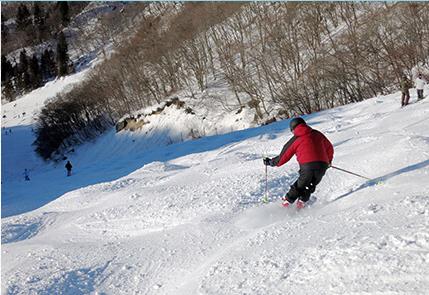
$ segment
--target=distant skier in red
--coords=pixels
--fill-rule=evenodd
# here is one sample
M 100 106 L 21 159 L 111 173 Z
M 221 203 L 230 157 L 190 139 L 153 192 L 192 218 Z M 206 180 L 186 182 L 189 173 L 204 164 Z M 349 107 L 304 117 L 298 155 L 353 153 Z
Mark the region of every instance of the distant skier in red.
M 296 206 L 298 209 L 302 209 L 314 191 L 332 162 L 334 151 L 333 146 L 329 140 L 320 132 L 309 127 L 303 119 L 299 117 L 291 120 L 290 125 L 290 130 L 294 135 L 284 146 L 280 154 L 276 157 L 263 159 L 264 164 L 268 166 L 279 167 L 286 163 L 291 159 L 293 155 L 296 155 L 298 163 L 300 164 L 299 177 L 297 181 L 291 186 L 289 191 L 283 199 L 283 206 L 288 207 L 298 199 Z

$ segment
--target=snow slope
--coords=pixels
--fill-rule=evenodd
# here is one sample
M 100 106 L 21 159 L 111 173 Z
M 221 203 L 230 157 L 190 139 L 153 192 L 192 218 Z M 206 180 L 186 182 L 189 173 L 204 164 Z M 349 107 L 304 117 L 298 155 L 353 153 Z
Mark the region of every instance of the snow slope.
M 36 140 L 33 132 L 36 119 L 43 106 L 61 92 L 65 92 L 70 91 L 74 84 L 82 81 L 90 68 L 72 75 L 49 82 L 44 86 L 33 91 L 12 102 L 2 104 L 1 161 L 2 199 L 2 217 L 35 209 L 40 202 L 53 200 L 49 197 L 46 201 L 46 185 L 40 182 L 26 183 L 22 183 L 24 169 L 29 169 L 31 179 L 33 172 L 37 170 L 41 175 L 47 171 L 56 170 L 50 165 L 46 165 L 34 152 L 34 148 L 31 144 Z M 62 193 L 66 192 L 63 185 L 61 189 Z M 32 194 L 27 196 L 29 190 Z
M 35 175 L 38 184 L 20 182 L 22 193 L 39 197 L 37 187 L 45 187 L 48 192 L 58 182 L 58 191 L 84 183 L 83 177 L 92 176 L 94 181 L 110 180 L 70 191 L 44 206 L 30 212 L 2 219 L 2 294 L 346 294 L 426 294 L 429 289 L 429 144 L 429 99 L 399 109 L 400 94 L 396 93 L 311 115 L 306 117 L 310 125 L 326 134 L 335 146 L 335 165 L 374 178 L 368 181 L 330 169 L 315 193 L 318 199 L 313 207 L 299 213 L 281 208 L 278 200 L 297 177 L 298 166 L 294 160 L 282 167 L 269 169 L 270 204 L 263 205 L 260 201 L 266 189 L 261 154 L 276 155 L 290 135 L 287 120 L 266 126 L 140 151 L 134 135 L 112 133 L 77 150 L 75 161 L 97 159 L 87 171 L 78 170 L 71 178 L 54 178 L 52 171 Z M 3 198 L 2 211 L 9 204 L 18 204 Z
M 154 154 L 153 148 L 167 145 L 188 140 L 198 136 L 221 134 L 244 129 L 254 126 L 253 119 L 255 113 L 247 107 L 238 112 L 234 111 L 227 112 L 218 100 L 220 96 L 229 98 L 233 95 L 225 84 L 219 83 L 210 85 L 210 90 L 205 91 L 197 97 L 190 98 L 183 93 L 178 93 L 179 97 L 186 102 L 185 106 L 196 110 L 195 114 L 187 113 L 184 108 L 177 108 L 176 104 L 165 108 L 161 113 L 143 119 L 146 123 L 143 127 L 133 132 L 124 130 L 117 134 L 113 128 L 98 138 L 96 146 L 92 141 L 74 148 L 69 147 L 64 153 L 73 164 L 74 177 L 71 179 L 64 177 L 64 168 L 65 162 L 50 163 L 41 161 L 34 151 L 33 144 L 35 137 L 32 131 L 36 123 L 35 119 L 37 114 L 45 103 L 58 92 L 71 89 L 73 84 L 83 79 L 86 74 L 78 74 L 66 79 L 47 84 L 42 91 L 36 90 L 12 103 L 8 103 L 3 106 L 3 113 L 6 117 L 3 123 L 3 136 L 6 132 L 13 131 L 9 136 L 5 136 L 2 145 L 3 149 L 2 176 L 2 217 L 24 213 L 38 208 L 44 205 L 71 190 L 102 182 L 111 181 L 129 174 L 145 164 L 157 159 L 166 160 L 165 156 Z M 23 172 L 25 168 L 29 169 L 31 182 L 24 181 Z M 129 155 L 140 158 L 148 152 L 153 157 L 145 157 L 141 161 L 137 161 Z M 150 112 L 165 103 L 142 110 Z M 189 153 L 184 149 L 183 154 Z M 46 186 L 46 179 L 50 180 Z

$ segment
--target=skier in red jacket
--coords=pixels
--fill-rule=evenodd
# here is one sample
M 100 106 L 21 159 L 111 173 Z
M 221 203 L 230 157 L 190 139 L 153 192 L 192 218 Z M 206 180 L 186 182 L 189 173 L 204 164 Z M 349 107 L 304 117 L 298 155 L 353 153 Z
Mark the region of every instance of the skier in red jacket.
M 299 176 L 298 180 L 291 186 L 289 191 L 283 199 L 283 206 L 288 207 L 298 199 L 296 206 L 299 210 L 304 207 L 310 196 L 314 191 L 332 162 L 334 151 L 333 146 L 329 140 L 320 132 L 309 127 L 303 119 L 299 117 L 291 120 L 290 125 L 290 130 L 294 135 L 284 146 L 281 152 L 277 157 L 271 158 L 263 158 L 264 165 L 279 167 L 286 163 L 295 155 L 300 165 Z

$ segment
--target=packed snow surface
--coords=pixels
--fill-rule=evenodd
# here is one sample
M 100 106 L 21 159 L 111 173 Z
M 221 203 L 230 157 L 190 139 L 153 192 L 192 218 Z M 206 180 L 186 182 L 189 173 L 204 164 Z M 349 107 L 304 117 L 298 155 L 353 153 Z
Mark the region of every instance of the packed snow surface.
M 262 204 L 265 188 L 265 170 L 261 159 L 263 154 L 276 155 L 291 135 L 287 120 L 260 127 L 149 149 L 139 149 L 139 136 L 127 132 L 109 133 L 98 140 L 78 148 L 72 158 L 75 174 L 66 178 L 63 165 L 41 168 L 43 164 L 34 162 L 30 182 L 3 170 L 7 198 L 3 198 L 2 210 L 8 217 L 2 218 L 2 294 L 428 294 L 429 284 L 429 99 L 417 102 L 413 91 L 412 104 L 400 109 L 400 92 L 304 117 L 312 127 L 325 133 L 335 146 L 334 165 L 370 177 L 369 181 L 330 168 L 316 191 L 317 203 L 301 211 L 281 208 L 279 200 L 297 177 L 298 165 L 294 159 L 282 167 L 268 169 L 269 204 Z M 2 158 L 29 147 L 24 145 L 13 147 L 4 142 L 16 135 L 4 136 L 2 142 Z

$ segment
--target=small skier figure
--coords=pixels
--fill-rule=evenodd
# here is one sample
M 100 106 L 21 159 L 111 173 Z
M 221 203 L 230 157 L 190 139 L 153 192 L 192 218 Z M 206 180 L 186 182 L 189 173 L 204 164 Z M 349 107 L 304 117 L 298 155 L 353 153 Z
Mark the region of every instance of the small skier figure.
M 24 176 L 25 181 L 30 181 L 29 175 L 29 171 L 26 169 L 25 169 L 23 174 Z
M 418 77 L 415 81 L 417 92 L 418 100 L 422 100 L 423 98 L 423 93 L 424 85 L 427 84 L 427 81 L 423 78 L 421 73 L 419 73 Z
M 289 192 L 282 198 L 284 207 L 288 207 L 298 199 L 296 206 L 299 209 L 304 208 L 305 204 L 309 199 L 311 194 L 315 191 L 316 187 L 320 182 L 326 171 L 329 167 L 333 159 L 334 149 L 330 141 L 320 132 L 309 127 L 302 118 L 298 117 L 291 120 L 290 125 L 290 130 L 294 135 L 284 146 L 280 154 L 276 157 L 263 159 L 264 164 L 268 166 L 279 167 L 286 163 L 295 155 L 300 165 L 299 176 L 297 180 L 290 188 Z
M 71 165 L 70 161 L 67 161 L 66 165 L 65 166 L 65 167 L 67 171 L 67 176 L 71 176 L 72 167 L 72 163 Z
M 403 107 L 407 105 L 408 105 L 410 97 L 409 89 L 412 87 L 412 82 L 408 79 L 406 75 L 404 75 L 400 83 L 401 90 L 402 94 L 401 101 L 401 106 Z

